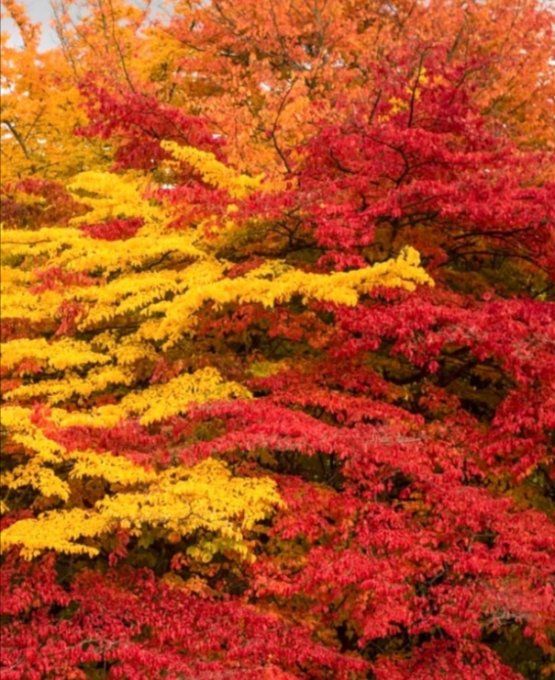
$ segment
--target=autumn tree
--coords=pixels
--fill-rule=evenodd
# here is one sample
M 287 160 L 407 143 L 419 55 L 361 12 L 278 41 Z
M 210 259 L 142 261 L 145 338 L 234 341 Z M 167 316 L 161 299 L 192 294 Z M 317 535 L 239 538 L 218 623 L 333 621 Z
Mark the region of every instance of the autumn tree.
M 399 2 L 173 2 L 167 18 L 153 19 L 148 6 L 118 0 L 54 3 L 60 47 L 40 53 L 37 32 L 17 2 L 3 2 L 21 31 L 22 48 L 6 43 L 2 119 L 7 170 L 3 187 L 2 272 L 2 673 L 7 678 L 189 677 L 286 678 L 547 678 L 553 668 L 554 473 L 552 451 L 555 420 L 554 201 L 552 129 L 553 75 L 549 10 L 532 0 Z

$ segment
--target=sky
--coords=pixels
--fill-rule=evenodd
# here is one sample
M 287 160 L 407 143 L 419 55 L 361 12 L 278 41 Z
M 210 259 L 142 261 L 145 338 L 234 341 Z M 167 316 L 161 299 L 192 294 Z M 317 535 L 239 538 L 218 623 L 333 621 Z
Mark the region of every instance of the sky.
M 19 0 L 20 3 L 25 6 L 30 17 L 33 22 L 39 22 L 42 26 L 42 31 L 40 45 L 40 49 L 47 50 L 58 44 L 55 29 L 50 25 L 53 17 L 49 0 Z M 6 19 L 2 24 L 2 30 L 12 34 L 14 26 L 10 19 Z M 161 0 L 154 0 L 153 5 L 156 7 L 162 4 Z
M 52 47 L 56 44 L 56 35 L 54 30 L 49 24 L 52 18 L 52 14 L 49 0 L 20 0 L 20 3 L 25 6 L 32 21 L 42 23 L 41 49 L 48 49 Z M 2 31 L 8 32 L 12 35 L 14 31 L 13 21 L 6 19 L 2 21 Z

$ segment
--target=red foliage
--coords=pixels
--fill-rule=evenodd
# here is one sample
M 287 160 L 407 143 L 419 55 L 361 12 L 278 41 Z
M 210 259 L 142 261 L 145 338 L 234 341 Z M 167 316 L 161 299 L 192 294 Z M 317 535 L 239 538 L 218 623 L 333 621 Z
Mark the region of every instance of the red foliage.
M 36 229 L 45 226 L 62 226 L 81 209 L 73 199 L 65 187 L 57 181 L 34 177 L 29 177 L 17 182 L 6 183 L 2 185 L 1 197 L 2 211 L 2 220 L 7 227 L 22 227 Z M 22 195 L 27 195 L 27 200 L 21 201 Z
M 362 672 L 366 665 L 363 661 L 339 653 L 313 641 L 307 629 L 290 623 L 275 613 L 260 611 L 238 600 L 212 599 L 193 594 L 181 585 L 170 586 L 158 580 L 149 571 L 111 570 L 104 574 L 86 570 L 76 578 L 67 592 L 56 584 L 53 556 L 46 557 L 39 565 L 28 566 L 11 554 L 3 568 L 3 614 L 12 619 L 3 639 L 2 676 L 8 679 L 28 678 L 37 680 L 53 673 L 58 677 L 86 677 L 85 669 L 108 670 L 111 678 L 139 679 L 144 677 L 247 678 L 296 678 L 299 672 L 315 678 L 348 678 L 354 672 Z
M 133 237 L 143 224 L 142 218 L 131 218 L 127 219 L 114 219 L 107 222 L 92 224 L 85 224 L 80 227 L 87 235 L 93 238 L 111 241 L 114 240 L 124 240 Z
M 155 97 L 135 92 L 113 93 L 94 83 L 94 78 L 90 77 L 82 83 L 81 91 L 86 100 L 89 123 L 78 131 L 80 135 L 117 140 L 117 150 L 115 154 L 116 168 L 121 169 L 131 168 L 148 170 L 155 168 L 168 154 L 159 146 L 162 140 L 171 140 L 209 150 L 217 149 L 221 144 L 210 131 L 205 121 L 197 117 L 188 115 L 179 109 L 159 102 Z
M 543 178 L 554 160 L 551 153 L 522 152 L 482 115 L 472 99 L 472 89 L 462 85 L 467 74 L 481 65 L 450 61 L 443 47 L 423 48 L 419 62 L 410 52 L 392 57 L 393 64 L 385 63 L 376 75 L 381 85 L 378 98 L 363 103 L 341 102 L 345 112 L 341 123 L 331 125 L 322 120 L 317 134 L 306 143 L 298 171 L 299 187 L 283 195 L 281 207 L 273 196 L 266 199 L 254 198 L 255 203 L 244 210 L 262 211 L 269 220 L 295 205 L 312 228 L 318 245 L 326 250 L 320 264 L 337 268 L 356 267 L 364 263 L 363 249 L 378 240 L 383 257 L 407 239 L 420 250 L 435 278 L 442 276 L 443 266 L 480 259 L 480 263 L 496 254 L 529 262 L 552 273 L 555 265 L 554 199 L 555 185 Z

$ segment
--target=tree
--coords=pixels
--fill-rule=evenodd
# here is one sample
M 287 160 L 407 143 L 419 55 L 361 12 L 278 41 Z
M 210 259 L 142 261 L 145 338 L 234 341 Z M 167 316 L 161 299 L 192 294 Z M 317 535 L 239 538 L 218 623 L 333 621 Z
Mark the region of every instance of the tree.
M 1 368 L 3 381 L 2 559 L 3 673 L 8 677 L 96 677 L 443 678 L 538 677 L 549 674 L 553 643 L 553 466 L 555 351 L 552 132 L 546 124 L 553 103 L 547 10 L 532 2 L 420 3 L 175 2 L 169 22 L 149 23 L 147 11 L 124 2 L 90 1 L 79 19 L 73 2 L 56 3 L 61 47 L 44 56 L 37 52 L 36 32 L 13 1 L 5 4 L 26 37 L 22 50 L 8 48 L 7 147 L 11 165 L 3 187 Z M 75 109 L 57 129 L 53 122 L 70 90 Z M 32 122 L 49 88 L 51 106 Z

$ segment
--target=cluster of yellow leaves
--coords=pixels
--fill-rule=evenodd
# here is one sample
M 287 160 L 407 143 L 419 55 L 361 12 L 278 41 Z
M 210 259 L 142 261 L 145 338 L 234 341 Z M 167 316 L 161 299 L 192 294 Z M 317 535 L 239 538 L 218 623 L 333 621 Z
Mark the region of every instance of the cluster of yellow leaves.
M 25 359 L 32 357 L 34 361 L 43 367 L 51 370 L 60 371 L 88 364 L 103 364 L 110 360 L 109 356 L 92 350 L 88 343 L 70 338 L 63 338 L 53 343 L 48 341 L 44 338 L 37 338 L 31 339 L 21 338 L 1 344 L 0 348 L 1 356 L 0 360 L 3 368 L 12 369 Z
M 133 381 L 133 372 L 114 366 L 90 369 L 84 378 L 72 372 L 66 372 L 63 379 L 47 379 L 17 387 L 6 394 L 8 399 L 31 400 L 46 399 L 47 403 L 55 404 L 68 401 L 77 396 L 88 397 L 96 393 L 100 393 L 114 386 L 123 385 L 130 385 Z
M 187 551 L 199 561 L 209 561 L 217 553 L 232 553 L 245 560 L 252 557 L 244 534 L 254 529 L 259 522 L 271 514 L 280 501 L 274 482 L 266 478 L 247 478 L 233 477 L 227 467 L 220 461 L 209 459 L 189 468 L 180 466 L 158 473 L 146 471 L 130 462 L 109 455 L 85 452 L 75 455 L 77 462 L 69 476 L 76 477 L 99 477 L 120 487 L 137 487 L 104 496 L 91 510 L 78 507 L 46 512 L 36 518 L 20 520 L 3 532 L 3 550 L 15 545 L 21 546 L 24 557 L 32 558 L 47 550 L 54 550 L 61 553 L 96 555 L 109 535 L 118 528 L 125 529 L 132 535 L 144 536 L 147 531 L 154 537 L 170 537 L 174 542 L 184 536 L 192 542 Z
M 143 342 L 165 341 L 169 347 L 194 328 L 198 311 L 207 303 L 220 307 L 229 304 L 258 303 L 268 307 L 287 302 L 299 295 L 304 301 L 313 300 L 355 306 L 360 296 L 377 286 L 393 286 L 413 290 L 416 284 L 432 282 L 419 263 L 418 253 L 408 247 L 395 259 L 356 271 L 319 274 L 305 272 L 276 261 L 234 279 L 226 278 L 227 265 L 201 253 L 188 236 L 172 235 L 153 237 L 139 236 L 115 243 L 96 241 L 81 234 L 68 234 L 68 228 L 59 240 L 58 230 L 43 229 L 36 232 L 4 232 L 6 258 L 13 258 L 15 254 L 31 256 L 35 244 L 43 251 L 49 252 L 50 265 L 71 270 L 88 271 L 92 268 L 101 269 L 105 275 L 124 269 L 121 276 L 108 280 L 103 276 L 98 277 L 99 285 L 73 285 L 60 290 L 49 290 L 39 293 L 30 292 L 26 279 L 13 283 L 3 296 L 2 311 L 4 318 L 21 318 L 34 323 L 54 322 L 57 311 L 65 300 L 82 304 L 78 326 L 80 330 L 102 332 L 117 320 L 135 315 L 137 329 L 127 347 L 149 353 Z M 129 272 L 128 268 L 146 266 L 155 258 L 166 257 L 170 264 L 183 257 L 198 256 L 198 261 L 181 269 Z M 92 373 L 90 377 L 109 374 L 109 368 Z M 88 363 L 87 355 L 83 354 L 83 364 Z M 104 361 L 96 355 L 95 364 Z M 23 358 L 23 347 L 17 353 Z
M 116 404 L 81 410 L 68 411 L 62 408 L 53 408 L 50 415 L 53 424 L 58 427 L 84 426 L 102 428 L 113 427 L 126 418 L 138 418 L 141 424 L 149 425 L 186 412 L 192 405 L 237 397 L 250 398 L 250 392 L 238 383 L 224 380 L 215 368 L 208 367 L 191 374 L 180 375 L 165 383 L 148 387 L 141 391 L 131 391 Z M 3 476 L 1 484 L 13 489 L 28 486 L 38 491 L 44 497 L 54 496 L 66 500 L 69 496 L 69 488 L 62 478 L 55 475 L 49 466 L 64 463 L 69 456 L 63 448 L 47 437 L 31 420 L 31 409 L 18 406 L 4 406 L 2 423 L 14 442 L 23 446 L 33 454 L 29 460 Z M 46 397 L 47 403 L 55 403 L 69 399 L 74 393 L 85 397 L 94 388 L 100 389 L 108 387 L 106 383 L 98 384 L 85 379 L 73 380 L 44 381 L 15 389 L 7 397 L 11 399 L 39 396 Z
M 186 412 L 190 405 L 232 398 L 250 398 L 250 392 L 239 383 L 224 380 L 218 371 L 210 366 L 190 374 L 182 374 L 164 383 L 129 392 L 116 404 L 90 408 L 86 411 L 67 411 L 61 408 L 52 410 L 53 423 L 61 427 L 79 426 L 98 427 L 112 427 L 125 418 L 138 418 L 141 424 L 149 425 Z M 30 401 L 38 398 L 50 405 L 71 401 L 76 397 L 87 397 L 94 393 L 101 393 L 111 387 L 130 385 L 135 379 L 132 370 L 125 371 L 116 367 L 104 369 L 92 369 L 84 378 L 68 373 L 61 379 L 45 380 L 17 387 L 7 392 L 6 399 L 10 401 L 19 400 Z M 10 427 L 12 418 L 8 416 L 6 427 Z M 9 415 L 9 407 L 4 408 Z
M 33 232 L 22 232 L 18 230 L 4 230 L 2 236 L 5 256 L 15 258 L 48 257 L 49 266 L 61 266 L 70 271 L 101 271 L 106 274 L 131 268 L 145 267 L 161 258 L 179 259 L 198 256 L 200 254 L 191 242 L 191 237 L 176 234 L 168 234 L 153 238 L 143 233 L 125 241 L 103 241 L 90 238 L 77 229 L 44 228 Z
M 188 146 L 181 146 L 174 142 L 164 141 L 161 146 L 177 160 L 187 163 L 200 173 L 204 181 L 215 188 L 227 190 L 231 197 L 239 199 L 243 198 L 253 191 L 261 187 L 264 175 L 260 174 L 253 178 L 247 175 L 238 174 L 224 164 L 218 161 L 214 154 Z
M 35 490 L 46 499 L 55 498 L 66 501 L 70 498 L 70 487 L 67 482 L 62 479 L 47 465 L 48 461 L 41 455 L 36 455 L 26 464 L 17 467 L 13 470 L 3 475 L 2 484 L 13 490 L 29 487 Z
M 74 177 L 68 187 L 76 200 L 86 205 L 89 209 L 85 215 L 78 217 L 72 220 L 76 223 L 82 222 L 93 223 L 112 218 L 127 218 L 139 216 L 147 223 L 157 225 L 166 218 L 164 211 L 157 205 L 143 197 L 148 186 L 147 182 L 131 173 L 124 175 L 95 171 L 85 171 Z
M 55 330 L 64 302 L 78 305 L 77 331 L 88 334 L 88 341 L 30 339 L 13 341 L 4 348 L 6 367 L 11 368 L 27 358 L 39 361 L 43 366 L 62 375 L 41 374 L 41 380 L 15 388 L 9 394 L 10 399 L 46 398 L 50 404 L 62 403 L 77 396 L 86 397 L 116 386 L 134 387 L 134 364 L 142 360 L 155 361 L 162 351 L 194 332 L 199 312 L 207 303 L 218 309 L 230 304 L 258 303 L 267 307 L 285 303 L 298 295 L 303 301 L 314 300 L 355 306 L 360 296 L 378 285 L 413 289 L 417 283 L 432 283 L 420 265 L 417 252 L 407 247 L 396 259 L 356 271 L 327 274 L 315 274 L 296 269 L 276 259 L 242 276 L 231 279 L 225 275 L 231 264 L 217 258 L 205 248 L 200 230 L 193 227 L 185 233 L 169 230 L 163 206 L 144 198 L 145 185 L 137 177 L 88 172 L 79 176 L 69 185 L 76 198 L 90 206 L 90 211 L 77 219 L 95 222 L 114 218 L 141 217 L 144 223 L 135 236 L 124 240 L 108 241 L 91 238 L 78 227 L 44 228 L 33 231 L 12 229 L 3 231 L 3 273 L 7 282 L 2 301 L 2 318 L 21 320 Z M 87 280 L 40 291 L 33 288 L 38 281 L 36 271 L 37 264 L 67 272 L 87 275 Z M 228 184 L 236 175 L 227 176 L 218 161 L 208 159 L 217 166 L 221 181 Z M 122 407 L 121 413 L 127 414 L 135 410 Z
M 94 555 L 104 546 L 114 530 L 121 528 L 138 537 L 148 535 L 175 541 L 187 536 L 191 555 L 208 562 L 216 552 L 231 553 L 246 560 L 251 557 L 245 535 L 261 520 L 268 516 L 281 501 L 272 481 L 266 478 L 234 478 L 223 462 L 209 459 L 191 468 L 179 465 L 160 471 L 139 465 L 124 457 L 90 450 L 70 450 L 52 440 L 36 425 L 31 422 L 31 409 L 17 406 L 7 406 L 3 411 L 2 425 L 11 433 L 12 440 L 26 447 L 28 460 L 2 476 L 2 485 L 12 491 L 26 487 L 32 488 L 46 499 L 63 501 L 64 507 L 46 512 L 34 519 L 25 519 L 14 523 L 2 535 L 3 550 L 18 544 L 26 557 L 31 558 L 46 550 L 70 553 Z M 95 479 L 102 481 L 102 496 L 91 510 L 81 507 L 78 480 Z M 54 422 L 73 415 L 54 408 L 51 415 Z M 155 415 L 149 411 L 155 402 L 151 403 L 145 398 L 143 406 L 151 419 Z M 198 398 L 190 380 L 189 399 Z M 207 380 L 215 375 L 212 369 L 206 369 L 204 376 Z M 187 398 L 185 389 L 175 394 Z M 3 500 L 2 513 L 10 509 Z M 158 387 L 164 391 L 170 383 Z M 90 539 L 84 543 L 78 539 Z
M 62 449 L 57 443 L 45 436 L 41 429 L 31 421 L 31 409 L 19 406 L 3 406 L 2 411 L 2 427 L 6 429 L 15 443 L 19 444 L 27 449 L 30 454 L 48 463 L 54 463 L 59 461 L 59 455 Z
M 120 406 L 126 415 L 135 415 L 140 414 L 140 423 L 147 425 L 184 412 L 191 404 L 207 401 L 223 400 L 233 398 L 250 398 L 250 392 L 240 384 L 230 381 L 224 381 L 216 369 L 208 367 L 195 372 L 192 376 L 187 374 L 181 375 L 163 384 L 150 387 L 140 392 L 129 394 L 120 402 Z
M 254 270 L 244 276 L 231 279 L 224 278 L 201 286 L 197 286 L 174 298 L 171 303 L 159 303 L 155 308 L 165 316 L 159 321 L 144 326 L 143 337 L 166 341 L 168 347 L 179 340 L 182 335 L 191 329 L 194 314 L 207 302 L 211 302 L 217 307 L 233 303 L 240 304 L 257 303 L 267 307 L 288 302 L 297 295 L 305 302 L 312 300 L 352 306 L 356 305 L 361 294 L 367 293 L 377 286 L 400 287 L 412 291 L 418 283 L 430 285 L 431 279 L 421 267 L 418 253 L 413 248 L 405 248 L 396 259 L 354 271 L 323 274 L 310 273 L 289 267 L 278 261 Z

